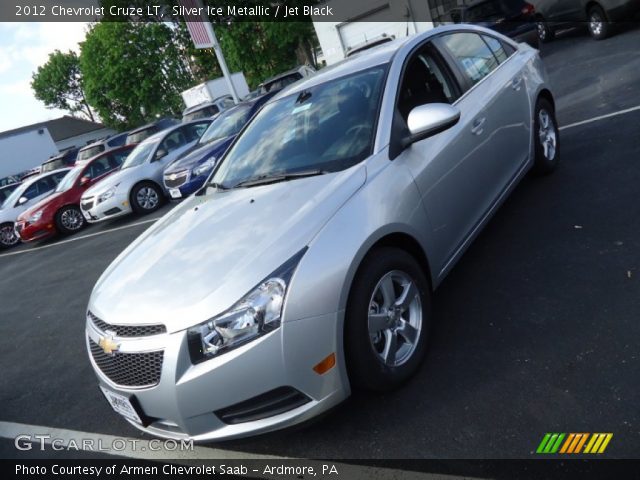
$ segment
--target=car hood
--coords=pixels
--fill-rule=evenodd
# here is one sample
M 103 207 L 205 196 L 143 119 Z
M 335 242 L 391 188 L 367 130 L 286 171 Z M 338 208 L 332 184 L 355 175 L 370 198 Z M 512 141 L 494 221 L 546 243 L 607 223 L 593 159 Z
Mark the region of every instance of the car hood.
M 215 140 L 216 141 L 200 146 L 196 146 L 197 148 L 191 151 L 186 155 L 169 166 L 164 172 L 167 173 L 179 171 L 193 168 L 211 157 L 212 155 L 217 156 L 224 152 L 235 136 Z
M 86 198 L 101 194 L 112 187 L 130 179 L 131 177 L 136 175 L 136 172 L 140 170 L 145 164 L 119 170 L 114 173 L 109 175 L 88 189 L 82 194 L 82 198 Z
M 169 332 L 181 330 L 204 321 L 227 310 L 291 257 L 307 245 L 322 227 L 335 213 L 366 181 L 366 168 L 361 164 L 343 171 L 268 185 L 222 191 L 216 190 L 206 195 L 190 197 L 151 227 L 123 252 L 105 271 L 94 288 L 89 307 L 94 314 L 108 322 L 137 324 L 164 323 Z

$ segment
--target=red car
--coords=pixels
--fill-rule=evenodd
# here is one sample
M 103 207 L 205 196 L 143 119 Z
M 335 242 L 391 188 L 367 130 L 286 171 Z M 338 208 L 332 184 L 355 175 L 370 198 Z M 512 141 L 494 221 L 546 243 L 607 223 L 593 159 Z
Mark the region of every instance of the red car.
M 54 193 L 24 212 L 19 216 L 15 225 L 15 229 L 22 241 L 27 242 L 44 239 L 57 233 L 66 234 L 72 234 L 84 227 L 85 221 L 79 206 L 81 196 L 86 190 L 112 173 L 118 170 L 135 145 L 127 145 L 98 154 L 86 163 L 72 169 L 59 183 Z

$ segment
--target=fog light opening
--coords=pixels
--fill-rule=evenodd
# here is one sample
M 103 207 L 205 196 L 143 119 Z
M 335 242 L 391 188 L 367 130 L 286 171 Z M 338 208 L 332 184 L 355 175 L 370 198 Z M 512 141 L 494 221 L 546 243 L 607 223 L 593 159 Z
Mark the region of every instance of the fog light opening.
M 330 355 L 325 358 L 313 367 L 313 369 L 317 374 L 322 375 L 334 367 L 336 363 L 336 357 L 335 353 L 331 353 Z

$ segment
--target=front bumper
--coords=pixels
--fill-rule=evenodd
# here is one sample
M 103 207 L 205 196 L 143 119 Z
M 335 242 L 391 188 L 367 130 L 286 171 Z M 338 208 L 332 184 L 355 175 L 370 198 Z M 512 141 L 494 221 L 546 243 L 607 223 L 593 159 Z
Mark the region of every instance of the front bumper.
M 80 204 L 80 209 L 86 220 L 90 223 L 94 223 L 132 213 L 128 195 L 125 193 L 116 192 L 115 195 L 100 203 L 97 203 L 97 196 L 91 197 L 82 197 Z
M 176 200 L 187 197 L 195 192 L 203 186 L 208 177 L 209 172 L 198 176 L 194 177 L 192 172 L 188 171 L 179 172 L 175 175 L 169 174 L 165 174 L 163 180 L 165 188 L 168 193 L 170 198 Z
M 124 387 L 115 383 L 104 371 L 114 372 L 99 368 L 91 351 L 92 342 L 97 344 L 104 334 L 89 317 L 87 321 L 87 346 L 92 364 L 102 387 L 132 398 L 146 421 L 146 426 L 127 420 L 138 429 L 160 437 L 178 439 L 191 438 L 196 441 L 228 439 L 275 430 L 300 423 L 338 404 L 350 394 L 343 357 L 338 346 L 337 327 L 343 312 L 328 315 L 283 323 L 279 329 L 236 349 L 196 365 L 190 363 L 186 331 L 134 338 L 113 337 L 120 349 L 113 355 L 162 351 L 164 355 L 158 383 L 147 388 Z M 262 409 L 263 414 L 245 421 L 231 422 L 221 412 L 241 408 L 245 410 L 252 408 L 251 401 L 283 387 L 299 392 L 307 401 L 293 403 L 291 408 L 274 409 L 271 415 Z M 336 353 L 337 365 L 320 376 L 312 368 L 331 353 Z
M 23 242 L 30 242 L 40 240 L 51 237 L 57 233 L 54 221 L 51 219 L 45 219 L 44 216 L 38 222 L 30 223 L 27 221 L 18 221 L 15 225 L 15 232 Z

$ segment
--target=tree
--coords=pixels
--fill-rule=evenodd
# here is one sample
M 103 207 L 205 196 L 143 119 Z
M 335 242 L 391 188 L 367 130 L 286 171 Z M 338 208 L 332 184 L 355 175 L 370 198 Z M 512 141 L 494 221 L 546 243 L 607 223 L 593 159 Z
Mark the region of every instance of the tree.
M 81 47 L 80 65 L 88 101 L 100 115 L 106 125 L 122 129 L 134 127 L 160 116 L 178 115 L 183 107 L 180 92 L 191 86 L 194 81 L 185 61 L 183 53 L 176 42 L 176 29 L 160 23 L 126 22 L 99 22 L 92 27 Z
M 93 114 L 86 99 L 78 56 L 73 50 L 63 54 L 59 49 L 49 55 L 48 61 L 33 73 L 31 85 L 37 99 L 42 101 L 47 108 L 56 108 L 69 111 L 73 115 L 79 114 L 94 122 Z

